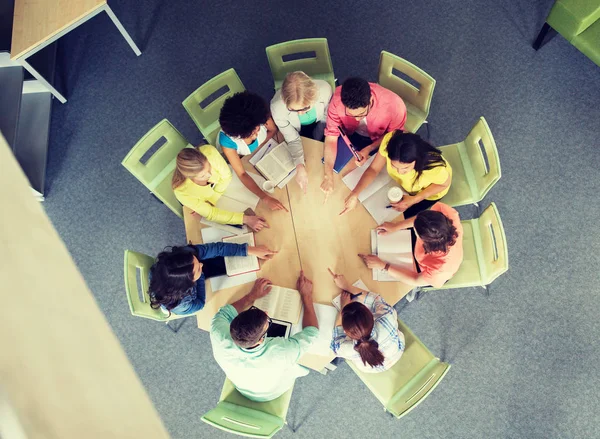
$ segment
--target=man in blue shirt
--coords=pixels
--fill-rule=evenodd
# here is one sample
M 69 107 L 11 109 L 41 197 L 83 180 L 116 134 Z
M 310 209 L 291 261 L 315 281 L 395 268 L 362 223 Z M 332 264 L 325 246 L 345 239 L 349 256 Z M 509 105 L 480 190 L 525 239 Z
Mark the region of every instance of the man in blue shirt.
M 296 288 L 300 293 L 304 308 L 304 314 L 302 322 L 303 330 L 287 339 L 282 337 L 266 337 L 270 319 L 265 312 L 255 307 L 249 308 L 255 300 L 268 294 L 271 288 L 271 282 L 264 278 L 258 279 L 250 292 L 235 303 L 222 307 L 212 320 L 210 333 L 214 357 L 229 379 L 244 396 L 255 401 L 269 401 L 279 397 L 293 386 L 296 378 L 307 375 L 309 371 L 296 362 L 319 336 L 318 323 L 313 304 L 312 291 L 312 282 L 301 272 Z

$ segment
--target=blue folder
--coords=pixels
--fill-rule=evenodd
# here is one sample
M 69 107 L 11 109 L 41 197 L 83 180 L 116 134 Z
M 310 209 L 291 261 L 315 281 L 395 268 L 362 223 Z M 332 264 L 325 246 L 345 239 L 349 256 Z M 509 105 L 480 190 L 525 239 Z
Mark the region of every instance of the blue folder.
M 335 173 L 339 173 L 346 165 L 350 160 L 355 159 L 349 147 L 345 145 L 344 139 L 339 138 L 337 145 L 337 153 L 336 158 L 333 169 Z M 324 164 L 324 157 L 322 161 Z

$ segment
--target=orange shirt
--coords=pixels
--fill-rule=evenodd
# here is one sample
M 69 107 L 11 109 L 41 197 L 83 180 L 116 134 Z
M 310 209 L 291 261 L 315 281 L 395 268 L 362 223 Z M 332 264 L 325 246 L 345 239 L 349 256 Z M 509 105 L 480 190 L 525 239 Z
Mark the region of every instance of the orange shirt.
M 458 212 L 449 206 L 440 202 L 438 202 L 431 207 L 431 210 L 440 212 L 450 219 L 458 234 L 455 244 L 448 249 L 447 253 L 437 252 L 426 254 L 423 247 L 423 242 L 418 236 L 415 245 L 414 255 L 420 267 L 422 277 L 431 285 L 435 287 L 440 287 L 457 272 L 463 260 L 463 230 Z

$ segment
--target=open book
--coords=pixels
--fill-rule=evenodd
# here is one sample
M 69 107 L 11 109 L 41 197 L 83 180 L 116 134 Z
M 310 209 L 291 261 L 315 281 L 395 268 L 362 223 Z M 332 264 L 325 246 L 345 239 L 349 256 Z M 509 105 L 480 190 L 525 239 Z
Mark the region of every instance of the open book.
M 272 286 L 269 294 L 255 301 L 254 306 L 266 312 L 272 318 L 289 322 L 293 324 L 298 323 L 302 309 L 302 304 L 300 295 L 297 290 L 290 289 L 277 286 Z
M 405 229 L 384 235 L 379 235 L 376 230 L 371 230 L 371 246 L 372 253 L 378 255 L 380 259 L 393 265 L 398 266 L 413 271 L 415 270 L 412 248 L 411 234 L 410 230 Z M 373 269 L 373 280 L 382 281 L 398 281 L 398 279 L 394 278 L 382 270 L 378 269 Z
M 257 257 L 249 255 L 244 257 L 224 257 L 227 276 L 234 276 L 256 271 L 260 270 L 260 265 Z M 251 231 L 250 233 L 223 238 L 223 242 L 229 243 L 242 244 L 246 243 L 249 246 L 255 246 L 254 234 Z
M 386 208 L 390 203 L 387 194 L 388 190 L 392 187 L 398 187 L 397 183 L 391 179 L 386 171 L 382 170 L 368 187 L 364 189 L 358 197 L 359 200 L 378 224 L 395 219 L 401 213 L 391 208 Z M 376 157 L 372 156 L 366 161 L 364 165 L 353 170 L 346 175 L 342 180 L 351 191 L 355 188 L 363 175 Z
M 264 146 L 260 152 L 259 150 L 250 161 L 263 176 L 268 180 L 279 187 L 284 187 L 280 184 L 285 181 L 284 186 L 291 177 L 296 167 L 293 162 L 293 160 L 285 142 L 283 142 L 275 146 L 269 143 Z
M 232 180 L 224 193 L 219 199 L 216 204 L 217 208 L 233 212 L 244 212 L 248 209 L 255 209 L 260 199 L 257 196 L 244 186 L 233 170 L 231 170 L 232 174 Z M 244 234 L 249 232 L 249 228 L 244 225 L 233 225 L 216 223 L 212 221 L 202 218 L 200 223 L 213 227 L 238 235 Z M 249 172 L 248 175 L 261 187 L 264 180 L 261 176 Z

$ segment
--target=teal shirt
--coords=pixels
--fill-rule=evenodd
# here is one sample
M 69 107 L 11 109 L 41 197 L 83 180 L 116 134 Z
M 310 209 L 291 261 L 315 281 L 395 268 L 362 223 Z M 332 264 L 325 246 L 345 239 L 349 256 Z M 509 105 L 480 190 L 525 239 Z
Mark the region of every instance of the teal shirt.
M 317 120 L 315 108 L 311 108 L 309 111 L 304 114 L 298 114 L 299 119 L 301 125 L 309 125 L 313 123 Z
M 237 310 L 231 305 L 224 305 L 212 319 L 210 335 L 214 357 L 229 379 L 242 394 L 253 401 L 269 401 L 277 398 L 290 389 L 294 384 L 296 378 L 307 375 L 309 370 L 297 364 L 297 360 L 307 351 L 312 343 L 318 338 L 319 330 L 314 327 L 306 327 L 300 332 L 286 339 L 281 337 L 268 338 L 257 347 L 252 349 L 245 349 L 238 347 L 232 339 L 230 333 L 230 324 L 238 314 Z

